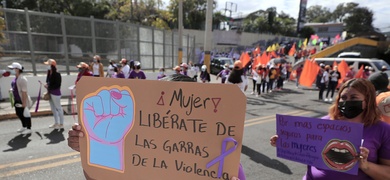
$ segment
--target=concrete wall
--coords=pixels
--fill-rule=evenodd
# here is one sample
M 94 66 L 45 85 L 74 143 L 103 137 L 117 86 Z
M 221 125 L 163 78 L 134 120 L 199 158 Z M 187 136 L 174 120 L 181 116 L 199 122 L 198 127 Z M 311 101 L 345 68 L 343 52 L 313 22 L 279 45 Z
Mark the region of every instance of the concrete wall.
M 279 42 L 285 40 L 294 40 L 292 39 L 298 40 L 298 38 L 273 35 L 269 34 L 251 33 L 244 33 L 246 32 L 238 33 L 235 31 L 227 31 L 213 30 L 212 45 L 212 49 L 225 50 L 226 47 L 249 46 L 253 46 L 258 43 L 262 44 L 266 44 L 269 42 L 274 41 L 273 43 Z M 195 37 L 195 43 L 196 48 L 203 50 L 204 42 L 204 31 L 198 30 L 190 30 L 186 29 L 182 31 L 184 35 L 188 34 Z
M 46 76 L 44 75 L 40 75 L 38 76 L 26 76 L 26 77 L 28 81 L 28 94 L 33 98 L 38 96 L 39 89 L 41 84 L 37 81 L 45 82 L 46 80 Z M 68 88 L 74 84 L 77 77 L 77 74 L 73 74 L 69 75 L 62 74 L 62 81 L 61 90 L 62 96 L 70 96 L 71 92 Z M 9 76 L 11 77 L 4 77 L 0 78 L 0 89 L 3 100 L 9 98 L 9 91 L 11 88 L 11 83 L 14 78 L 15 77 Z M 145 72 L 147 79 L 152 80 L 156 80 L 158 75 L 158 72 Z M 43 94 L 47 90 L 42 86 L 41 94 Z M 166 74 L 172 74 L 169 70 Z

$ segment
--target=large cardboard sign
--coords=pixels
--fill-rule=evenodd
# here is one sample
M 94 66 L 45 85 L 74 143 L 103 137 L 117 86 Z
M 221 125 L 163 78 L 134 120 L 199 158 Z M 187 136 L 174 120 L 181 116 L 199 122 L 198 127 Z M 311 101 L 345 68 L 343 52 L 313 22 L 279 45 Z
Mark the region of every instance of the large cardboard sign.
M 277 114 L 277 133 L 279 137 L 277 143 L 277 156 L 286 159 L 317 167 L 317 168 L 326 169 L 357 175 L 358 169 L 359 148 L 361 145 L 363 134 L 363 124 L 359 123 L 354 123 L 337 120 L 327 120 L 314 118 L 294 116 L 282 115 Z
M 233 176 L 237 176 L 240 158 L 246 105 L 246 97 L 236 85 L 216 84 L 205 84 L 201 83 L 119 79 L 90 77 L 84 77 L 77 83 L 77 100 L 79 121 L 87 137 L 80 139 L 80 146 L 82 165 L 87 175 L 94 179 L 124 179 L 128 180 L 173 179 L 229 179 Z

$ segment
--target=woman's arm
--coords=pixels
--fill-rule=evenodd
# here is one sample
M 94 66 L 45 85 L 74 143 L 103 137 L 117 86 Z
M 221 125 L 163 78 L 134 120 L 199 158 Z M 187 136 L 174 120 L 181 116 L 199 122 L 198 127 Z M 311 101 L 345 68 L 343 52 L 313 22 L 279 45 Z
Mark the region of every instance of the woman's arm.
M 360 168 L 363 172 L 370 176 L 371 178 L 379 180 L 389 180 L 390 178 L 390 160 L 388 160 L 380 159 L 379 162 L 381 164 L 371 163 L 373 162 L 362 163 L 360 164 L 365 164 L 360 167 Z
M 374 179 L 381 180 L 390 180 L 390 160 L 384 159 L 379 159 L 379 164 L 374 163 L 367 160 L 369 152 L 370 151 L 366 148 L 362 147 L 360 148 L 362 157 L 360 160 L 359 168 L 366 174 L 369 176 Z

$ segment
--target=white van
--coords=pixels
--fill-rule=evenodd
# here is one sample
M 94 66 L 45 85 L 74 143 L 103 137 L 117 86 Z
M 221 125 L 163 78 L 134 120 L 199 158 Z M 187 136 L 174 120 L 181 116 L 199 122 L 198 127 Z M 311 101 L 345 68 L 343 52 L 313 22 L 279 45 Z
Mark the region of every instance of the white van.
M 364 67 L 369 66 L 367 67 L 372 67 L 375 73 L 376 72 L 381 71 L 381 70 L 384 65 L 387 69 L 386 73 L 387 73 L 390 78 L 390 65 L 386 62 L 383 60 L 378 59 L 358 58 L 315 58 L 315 60 L 318 64 L 323 63 L 323 64 L 333 66 L 334 61 L 336 61 L 338 65 L 343 59 L 350 67 L 351 65 L 354 67 L 354 71 L 357 72 L 359 68 L 363 65 Z M 300 65 L 304 63 L 305 62 L 301 60 L 299 61 L 293 65 L 293 69 L 295 69 L 299 67 Z

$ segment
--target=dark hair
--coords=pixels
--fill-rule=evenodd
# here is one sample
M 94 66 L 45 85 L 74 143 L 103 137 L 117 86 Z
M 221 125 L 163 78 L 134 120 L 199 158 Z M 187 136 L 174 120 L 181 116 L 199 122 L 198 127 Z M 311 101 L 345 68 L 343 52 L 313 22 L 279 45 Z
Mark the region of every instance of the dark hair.
M 345 119 L 340 112 L 338 108 L 339 102 L 341 97 L 340 97 L 343 91 L 348 88 L 353 88 L 364 95 L 365 99 L 366 105 L 363 112 L 363 117 L 362 117 L 364 125 L 367 126 L 374 124 L 379 121 L 380 117 L 380 112 L 376 104 L 376 97 L 374 85 L 369 81 L 365 79 L 361 78 L 357 78 L 359 79 L 353 79 L 349 80 L 343 84 L 340 88 L 338 95 L 337 95 L 335 103 L 331 106 L 329 110 L 329 114 L 330 118 L 334 120 L 341 119 Z
M 57 72 L 57 70 L 56 66 L 52 65 L 50 65 L 52 73 L 53 72 Z
M 161 79 L 163 81 L 174 81 L 189 82 L 196 82 L 196 80 L 195 79 L 185 75 L 179 74 L 174 74 L 172 75 L 171 75 Z
M 244 71 L 243 69 L 239 70 L 235 69 L 233 69 L 230 74 L 228 80 L 228 82 L 235 84 L 237 84 L 243 82 L 241 76 L 242 74 L 243 76 Z

